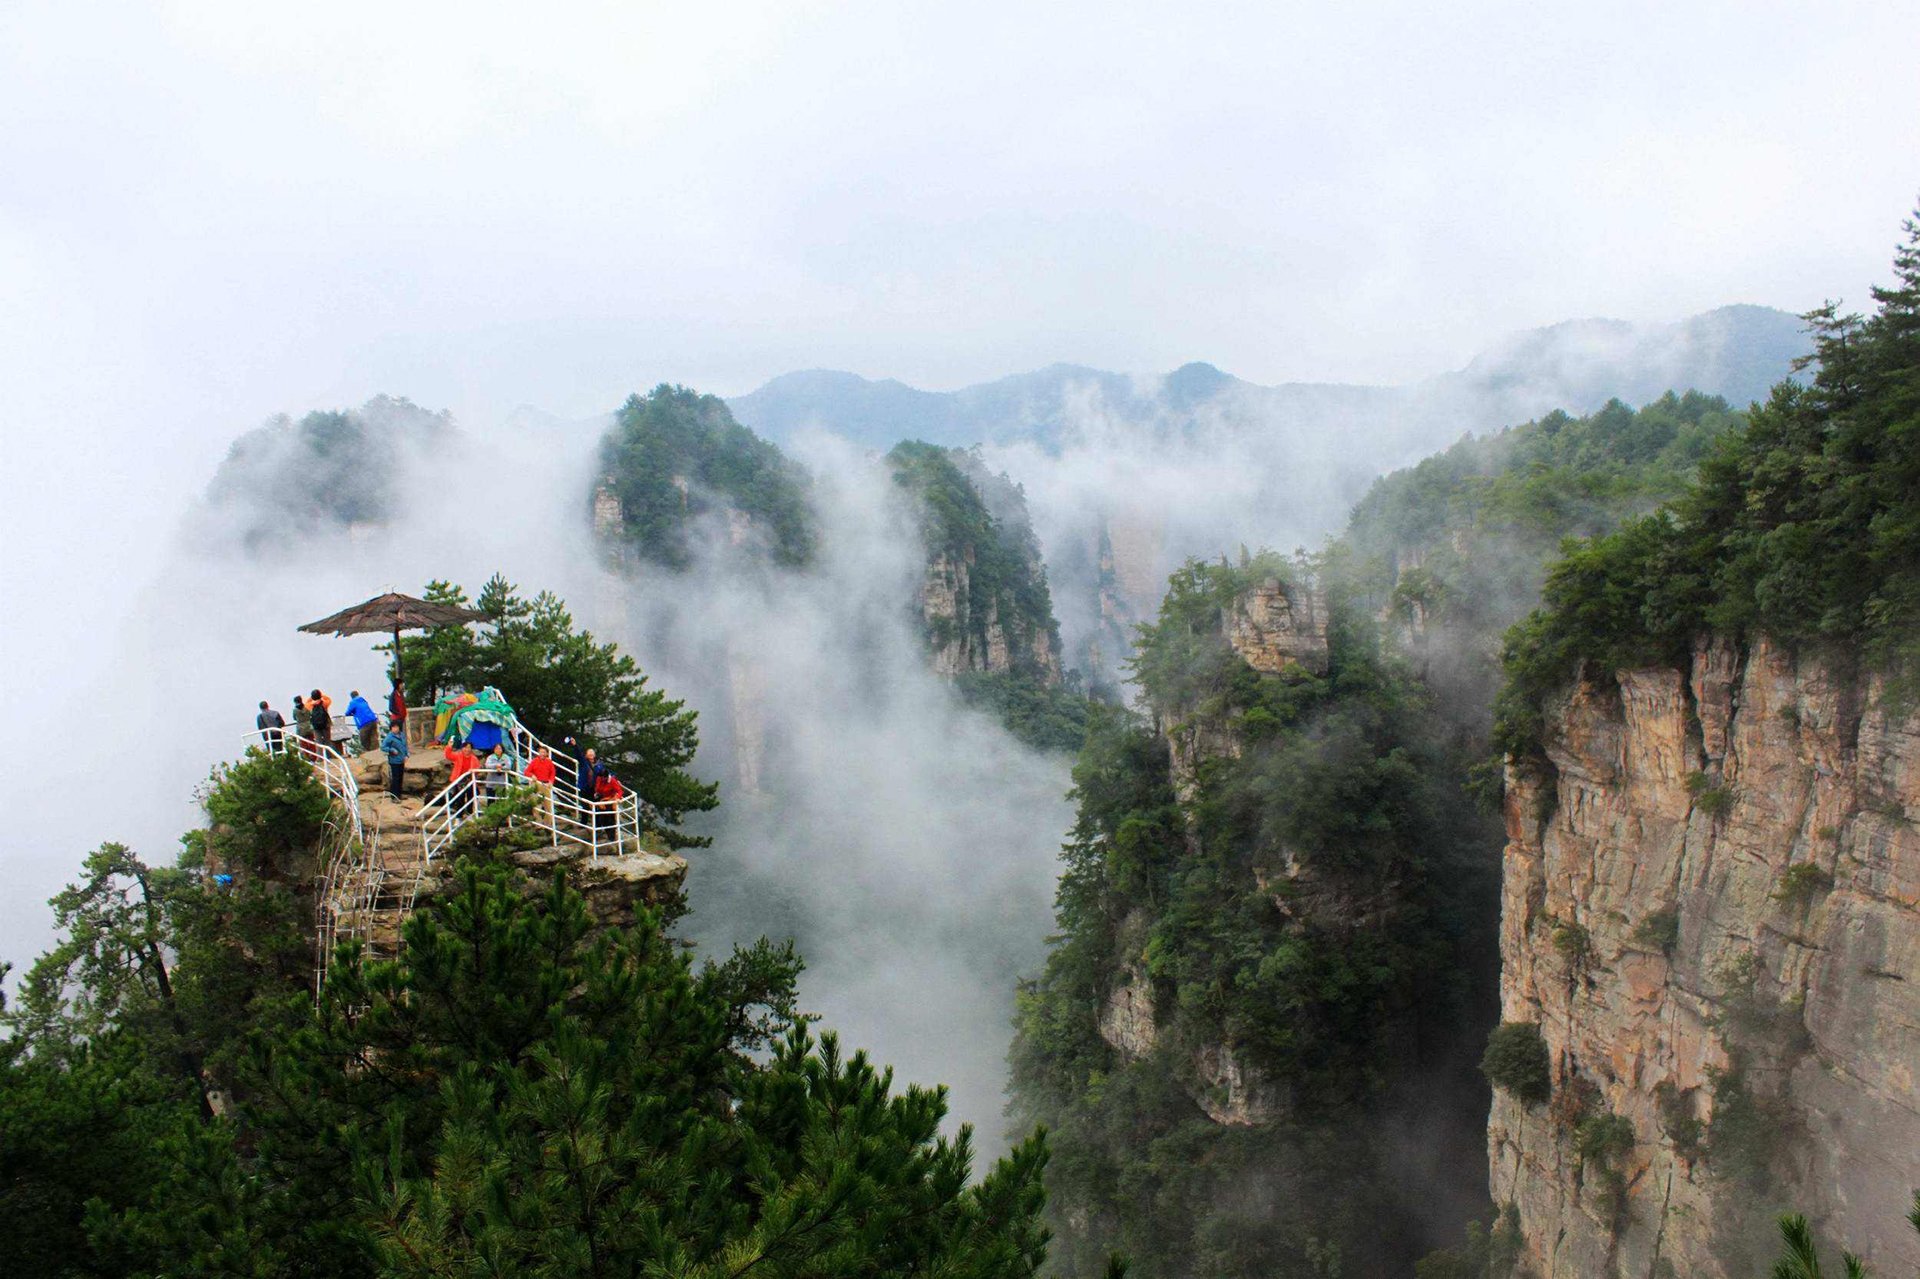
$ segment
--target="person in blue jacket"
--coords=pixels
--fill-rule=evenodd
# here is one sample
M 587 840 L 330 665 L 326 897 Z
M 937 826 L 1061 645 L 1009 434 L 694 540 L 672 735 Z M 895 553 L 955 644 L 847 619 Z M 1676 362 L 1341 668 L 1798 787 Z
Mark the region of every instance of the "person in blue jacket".
M 396 801 L 402 797 L 404 782 L 405 764 L 409 751 L 404 731 L 400 726 L 390 727 L 380 743 L 380 748 L 387 757 L 389 772 L 389 792 Z
M 362 752 L 374 750 L 378 734 L 378 716 L 358 690 L 352 690 L 350 700 L 345 709 L 345 713 L 354 723 L 359 734 Z
M 575 787 L 583 801 L 591 800 L 593 793 L 597 760 L 596 752 L 591 748 L 582 749 L 574 737 L 567 737 L 564 744 L 572 750 L 576 761 Z

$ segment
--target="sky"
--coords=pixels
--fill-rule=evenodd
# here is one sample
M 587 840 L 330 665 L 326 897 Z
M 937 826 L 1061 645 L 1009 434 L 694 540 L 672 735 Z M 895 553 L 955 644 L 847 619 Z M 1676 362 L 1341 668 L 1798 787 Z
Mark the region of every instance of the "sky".
M 730 4 L 426 5 L 345 0 L 314 11 L 229 0 L 97 5 L 11 0 L 0 8 L 0 439 L 8 485 L 0 510 L 0 725 L 15 743 L 53 739 L 105 784 L 134 762 L 88 751 L 86 702 L 188 507 L 234 436 L 275 412 L 356 404 L 385 391 L 484 425 L 525 404 L 578 418 L 664 379 L 734 395 L 788 369 L 832 367 L 943 389 L 1065 360 L 1149 375 L 1201 358 L 1250 380 L 1410 381 L 1458 366 L 1506 333 L 1581 315 L 1664 321 L 1735 301 L 1804 309 L 1832 295 L 1864 303 L 1920 187 L 1920 6 L 1909 4 L 1492 4 Z M 48 891 L 0 841 L 5 895 L 43 901 Z M 166 690 L 171 714 L 231 716 L 190 685 Z M 96 839 L 77 824 L 73 862 Z

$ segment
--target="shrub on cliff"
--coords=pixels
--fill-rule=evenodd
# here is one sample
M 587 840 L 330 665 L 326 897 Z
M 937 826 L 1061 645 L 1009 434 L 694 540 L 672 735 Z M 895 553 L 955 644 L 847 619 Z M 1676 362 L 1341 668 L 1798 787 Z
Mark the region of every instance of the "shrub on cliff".
M 1546 1102 L 1551 1095 L 1551 1063 L 1548 1049 L 1536 1024 L 1527 1022 L 1503 1022 L 1491 1032 L 1481 1063 L 1481 1070 L 1492 1084 L 1530 1105 Z

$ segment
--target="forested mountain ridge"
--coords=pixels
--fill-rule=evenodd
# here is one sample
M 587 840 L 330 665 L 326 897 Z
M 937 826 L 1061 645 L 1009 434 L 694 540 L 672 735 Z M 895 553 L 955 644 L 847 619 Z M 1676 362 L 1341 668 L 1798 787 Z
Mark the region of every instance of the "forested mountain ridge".
M 1920 1175 L 1920 1100 L 1909 1063 L 1920 1059 L 1920 834 L 1920 716 L 1914 711 L 1920 603 L 1920 224 L 1913 221 L 1871 317 L 1813 313 L 1818 371 L 1807 385 L 1784 384 L 1701 462 L 1696 480 L 1665 509 L 1574 548 L 1547 573 L 1543 607 L 1509 635 L 1498 735 L 1507 755 L 1501 1041 L 1489 1145 L 1495 1196 L 1512 1201 L 1521 1263 L 1548 1273 L 1747 1275 L 1769 1255 L 1767 1217 L 1788 1207 L 1807 1211 L 1817 1233 L 1862 1255 L 1882 1274 L 1920 1265 L 1920 1241 L 1900 1224 Z
M 1354 508 L 1344 534 L 1329 552 L 1334 569 L 1379 612 L 1402 651 L 1411 658 L 1460 724 L 1486 737 L 1500 679 L 1499 646 L 1505 631 L 1537 605 L 1547 567 L 1566 538 L 1599 535 L 1681 493 L 1717 438 L 1744 425 L 1745 415 L 1720 398 L 1691 391 L 1665 394 L 1635 411 L 1616 399 L 1585 418 L 1556 412 L 1522 425 L 1463 439 L 1443 452 L 1380 479 Z
M 1469 1060 L 1477 1046 L 1470 958 L 1472 902 L 1491 897 L 1490 830 L 1459 795 L 1460 770 L 1411 673 L 1382 646 L 1369 613 L 1316 581 L 1310 567 L 1264 553 L 1236 565 L 1192 565 L 1175 576 L 1158 621 L 1143 629 L 1135 670 L 1147 713 L 1100 712 L 1075 772 L 1080 817 L 1065 854 L 1055 941 L 1044 972 L 1022 990 L 1013 1064 L 1014 1114 L 1047 1124 L 1055 1141 L 1051 1211 L 1065 1274 L 1096 1274 L 1105 1247 L 1123 1249 L 1145 1276 L 1308 1273 L 1332 1259 L 1358 1273 L 1386 1273 L 1431 1246 L 1413 1203 L 1433 1204 L 1439 1166 L 1471 1150 L 1481 1117 Z M 1423 1160 L 1406 1160 L 1399 1133 L 1417 1122 L 1433 1141 Z M 1456 1223 L 1480 1206 L 1466 1193 L 1451 1206 Z M 1434 1095 L 1463 1090 L 1467 1102 L 1436 1106 Z
M 1045 972 L 1024 995 L 1014 1060 L 1016 1113 L 1046 1120 L 1057 1137 L 1051 1182 L 1063 1262 L 1083 1274 L 1096 1264 L 1100 1232 L 1136 1245 L 1143 1274 L 1315 1273 L 1314 1250 L 1337 1245 L 1347 1266 L 1402 1268 L 1445 1235 L 1403 1170 L 1366 1152 L 1392 1148 L 1395 1087 L 1422 1090 L 1426 1181 L 1458 1189 L 1455 1219 L 1484 1210 L 1473 1194 L 1487 1095 L 1468 1069 L 1495 1017 L 1500 830 L 1472 814 L 1466 778 L 1489 751 L 1501 632 L 1534 605 L 1548 563 L 1566 537 L 1608 531 L 1683 490 L 1701 458 L 1745 420 L 1720 398 L 1664 394 L 1636 412 L 1617 401 L 1582 419 L 1561 413 L 1476 438 L 1380 480 L 1354 510 L 1346 533 L 1308 567 L 1264 557 L 1240 566 L 1194 564 L 1173 578 L 1161 618 L 1143 631 L 1134 667 L 1147 721 L 1102 720 L 1076 774 L 1082 811 L 1061 884 L 1059 940 Z M 1368 888 L 1346 878 L 1339 848 L 1368 849 L 1394 870 Z M 1205 935 L 1215 987 L 1211 1005 L 1189 985 L 1195 935 Z M 1380 1091 L 1338 1095 L 1318 1091 L 1328 1060 Z M 1261 1057 L 1266 1017 L 1286 1043 L 1317 1035 L 1305 1056 Z M 1412 997 L 1385 974 L 1411 982 L 1423 963 L 1448 979 Z M 1330 936 L 1368 978 L 1313 957 Z M 1257 1226 L 1244 1219 L 1248 1194 L 1270 1214 Z M 1264 999 L 1230 1014 L 1234 999 L 1254 990 Z M 1349 1159 L 1328 1160 L 1337 1130 Z M 1349 1236 L 1340 1222 L 1373 1223 Z
M 1693 387 L 1741 406 L 1764 397 L 1809 348 L 1798 316 L 1766 307 L 1736 304 L 1663 326 L 1604 320 L 1579 320 L 1512 336 L 1457 371 L 1396 388 L 1326 383 L 1254 384 L 1198 362 L 1172 372 L 1156 387 L 1119 374 L 1067 363 L 947 392 L 922 391 L 894 380 L 869 380 L 854 374 L 822 370 L 785 374 L 728 403 L 740 420 L 777 439 L 811 427 L 834 431 L 883 450 L 901 439 L 916 438 L 951 447 L 1029 437 L 1055 444 L 1084 411 L 1089 397 L 1119 417 L 1142 422 L 1204 410 L 1246 413 L 1285 423 L 1303 420 L 1379 427 L 1400 417 L 1416 417 L 1419 453 L 1460 431 L 1534 417 L 1552 410 L 1591 413 L 1613 398 L 1640 404 L 1676 387 Z

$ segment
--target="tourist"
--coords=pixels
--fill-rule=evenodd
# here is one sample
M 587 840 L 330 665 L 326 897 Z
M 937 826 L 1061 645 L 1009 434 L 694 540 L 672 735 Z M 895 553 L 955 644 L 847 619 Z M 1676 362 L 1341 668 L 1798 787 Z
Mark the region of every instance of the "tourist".
M 301 694 L 296 693 L 293 697 L 293 711 L 299 747 L 303 753 L 310 757 L 315 754 L 314 740 L 314 729 L 311 710 Z
M 535 757 L 525 765 L 524 774 L 537 790 L 540 800 L 536 812 L 543 815 L 551 813 L 553 789 L 557 774 L 557 768 L 547 748 L 543 746 L 537 750 Z
M 397 680 L 390 692 L 388 700 L 388 711 L 390 723 L 404 734 L 406 731 L 408 708 L 401 685 Z
M 358 732 L 361 750 L 366 753 L 375 749 L 378 736 L 378 715 L 356 689 L 351 691 L 350 700 L 345 709 L 345 714 L 353 721 Z
M 575 785 L 583 802 L 592 801 L 597 754 L 591 747 L 581 750 L 575 738 L 567 737 L 564 744 L 574 748 L 576 763 Z
M 396 801 L 402 798 L 404 785 L 405 762 L 410 752 L 402 725 L 392 725 L 380 743 L 380 748 L 386 756 L 389 770 L 389 792 Z
M 594 772 L 594 782 L 592 794 L 595 806 L 595 843 L 599 842 L 598 831 L 611 826 L 615 827 L 617 840 L 617 806 L 625 791 L 623 785 L 605 764 L 596 764 Z
M 269 753 L 279 753 L 283 746 L 285 721 L 279 712 L 271 708 L 267 701 L 263 700 L 259 704 L 259 712 L 256 717 L 256 726 L 263 736 L 263 740 Z
M 313 738 L 320 748 L 329 751 L 337 750 L 332 734 L 332 721 L 329 708 L 329 701 L 316 689 L 308 705 L 311 717 Z
M 463 742 L 458 744 L 449 744 L 445 751 L 445 756 L 452 765 L 450 783 L 458 780 L 467 774 L 475 771 L 479 767 L 480 759 L 470 745 Z
M 495 797 L 505 789 L 508 779 L 514 770 L 503 745 L 497 743 L 484 760 L 485 770 L 484 781 L 489 798 Z

